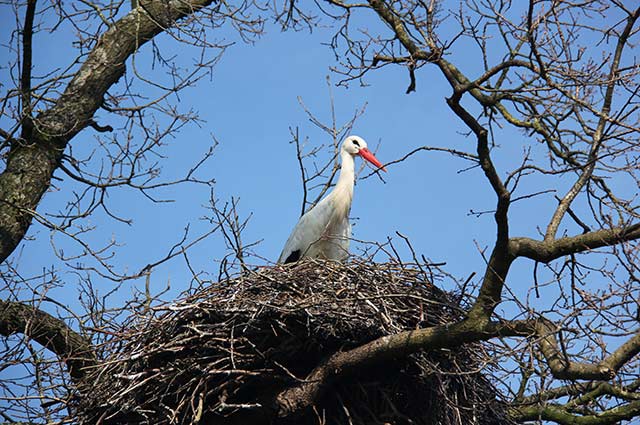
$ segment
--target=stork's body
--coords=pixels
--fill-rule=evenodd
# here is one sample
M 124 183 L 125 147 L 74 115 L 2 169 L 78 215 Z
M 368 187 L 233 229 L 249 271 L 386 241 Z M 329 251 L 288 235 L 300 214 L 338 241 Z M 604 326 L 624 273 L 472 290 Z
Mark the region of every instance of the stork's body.
M 355 176 L 355 155 L 359 155 L 379 168 L 383 166 L 368 149 L 365 141 L 357 136 L 348 136 L 342 144 L 340 153 L 341 161 L 341 166 L 339 178 L 332 192 L 323 199 L 314 207 L 302 216 L 289 237 L 278 260 L 279 263 L 287 263 L 296 261 L 303 257 L 309 257 L 342 260 L 348 256 L 351 233 L 351 227 L 349 217 L 353 195 Z

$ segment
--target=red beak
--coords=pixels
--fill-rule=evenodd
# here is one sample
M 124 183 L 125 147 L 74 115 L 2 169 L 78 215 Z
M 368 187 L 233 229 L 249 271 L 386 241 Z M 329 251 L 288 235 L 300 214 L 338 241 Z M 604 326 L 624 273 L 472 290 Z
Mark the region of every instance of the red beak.
M 361 148 L 358 153 L 364 159 L 386 172 L 387 171 L 386 169 L 378 159 L 366 148 Z

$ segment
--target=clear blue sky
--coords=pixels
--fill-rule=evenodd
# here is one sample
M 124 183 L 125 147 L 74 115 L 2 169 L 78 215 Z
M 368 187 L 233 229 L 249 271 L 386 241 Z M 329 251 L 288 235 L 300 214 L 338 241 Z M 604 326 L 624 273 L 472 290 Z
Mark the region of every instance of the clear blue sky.
M 258 254 L 275 261 L 300 212 L 301 186 L 294 146 L 290 142 L 289 127 L 295 127 L 314 144 L 329 143 L 328 137 L 310 123 L 298 102 L 298 96 L 322 121 L 330 122 L 329 95 L 326 80 L 328 75 L 335 84 L 340 78 L 329 70 L 337 64 L 327 44 L 333 32 L 321 27 L 310 32 L 281 32 L 276 26 L 268 24 L 265 35 L 252 45 L 239 42 L 227 49 L 211 77 L 181 92 L 177 105 L 183 111 L 196 110 L 203 121 L 200 126 L 190 125 L 181 130 L 163 151 L 162 168 L 166 176 L 178 175 L 198 160 L 211 144 L 213 134 L 220 143 L 213 158 L 199 176 L 216 178 L 215 193 L 222 203 L 238 196 L 240 216 L 253 215 L 244 234 L 244 241 L 264 240 L 256 249 Z M 496 200 L 478 168 L 462 173 L 457 172 L 470 164 L 442 153 L 424 152 L 388 169 L 384 183 L 375 177 L 357 183 L 352 215 L 356 220 L 354 238 L 381 242 L 392 236 L 399 246 L 403 244 L 394 234 L 397 230 L 410 238 L 417 252 L 435 261 L 446 261 L 448 270 L 461 277 L 482 269 L 483 261 L 477 250 L 493 243 L 495 231 L 491 214 L 475 217 L 468 212 L 491 210 Z M 348 121 L 357 108 L 367 105 L 365 114 L 357 121 L 353 132 L 374 145 L 381 143 L 377 156 L 384 163 L 398 158 L 422 145 L 449 147 L 475 152 L 473 138 L 467 137 L 465 128 L 447 107 L 444 98 L 451 93 L 441 74 L 428 65 L 417 72 L 417 93 L 405 94 L 409 79 L 405 68 L 388 67 L 367 76 L 367 88 L 353 82 L 348 88 L 333 87 L 338 124 Z M 97 213 L 87 221 L 98 229 L 90 238 L 101 245 L 113 237 L 124 245 L 116 251 L 115 264 L 122 270 L 136 271 L 161 257 L 180 239 L 184 226 L 190 224 L 194 236 L 211 226 L 200 218 L 207 215 L 208 188 L 184 185 L 158 193 L 176 201 L 170 204 L 154 204 L 133 190 L 111 190 L 108 203 L 114 211 L 134 221 L 130 227 Z M 35 35 L 34 75 L 64 65 L 73 52 L 73 34 L 65 27 L 53 37 L 44 33 Z M 35 222 L 28 234 L 36 240 L 27 243 L 20 263 L 21 271 L 30 276 L 59 263 L 51 253 L 50 232 Z M 190 250 L 195 269 L 217 273 L 219 260 L 225 253 L 223 238 L 217 234 Z M 512 207 L 513 233 L 535 235 L 535 225 L 550 216 L 552 204 L 540 202 L 542 209 Z M 499 171 L 518 162 L 525 136 L 517 132 L 505 132 L 495 155 Z M 58 171 L 57 189 L 47 194 L 37 211 L 41 213 L 53 212 L 65 205 L 79 187 Z M 152 283 L 161 287 L 169 278 L 175 290 L 185 289 L 191 275 L 180 259 L 153 270 Z M 477 51 L 461 42 L 450 59 L 472 76 L 481 72 Z M 169 52 L 175 52 L 184 68 L 193 63 L 192 52 L 167 37 L 161 37 L 158 44 Z M 87 152 L 96 147 L 96 133 L 88 128 L 71 142 L 74 152 Z M 149 67 L 150 45 L 142 47 L 136 63 L 148 79 L 163 78 L 162 73 Z M 117 126 L 118 122 L 102 110 L 97 116 L 99 124 Z M 67 253 L 79 248 L 63 236 L 55 238 Z M 237 42 L 235 35 L 226 29 L 215 34 L 219 38 Z M 381 28 L 377 19 L 364 17 L 359 25 Z M 8 83 L 8 68 L 0 69 L 0 82 Z M 11 10 L 2 7 L 2 21 L 11 20 Z M 8 43 L 9 32 L 1 33 L 2 43 Z M 65 276 L 63 268 L 61 277 L 75 282 L 75 275 Z M 104 280 L 105 292 L 113 285 Z M 66 290 L 73 295 L 73 284 Z
M 200 126 L 190 125 L 180 131 L 163 152 L 162 167 L 167 176 L 178 175 L 197 161 L 212 143 L 212 133 L 220 143 L 211 162 L 199 176 L 216 178 L 215 193 L 222 203 L 238 196 L 241 217 L 252 215 L 243 237 L 246 242 L 264 240 L 254 250 L 274 262 L 300 214 L 301 186 L 294 146 L 290 144 L 289 127 L 297 127 L 314 145 L 331 142 L 308 119 L 296 99 L 300 96 L 309 109 L 326 122 L 330 122 L 327 74 L 335 84 L 339 79 L 329 68 L 336 65 L 334 55 L 326 44 L 332 35 L 331 29 L 318 28 L 312 32 L 283 32 L 269 24 L 265 35 L 252 45 L 238 43 L 228 48 L 210 78 L 180 93 L 178 104 L 182 111 L 196 110 L 204 122 Z M 356 219 L 354 238 L 382 242 L 391 237 L 401 246 L 396 230 L 410 238 L 417 252 L 437 262 L 447 262 L 446 270 L 463 279 L 472 272 L 482 273 L 484 263 L 478 250 L 492 245 L 496 231 L 491 213 L 476 217 L 468 212 L 494 209 L 495 197 L 479 168 L 459 173 L 470 164 L 442 153 L 422 152 L 400 164 L 389 167 L 384 183 L 375 177 L 358 182 L 351 214 Z M 356 109 L 367 103 L 366 113 L 357 122 L 353 131 L 373 145 L 381 143 L 377 156 L 383 163 L 397 159 L 423 144 L 475 152 L 474 140 L 446 105 L 445 98 L 451 93 L 443 77 L 429 65 L 417 71 L 417 93 L 405 94 L 409 79 L 405 68 L 389 67 L 368 75 L 366 88 L 352 82 L 349 88 L 333 87 L 338 123 L 348 121 Z M 125 245 L 116 250 L 115 263 L 120 271 L 136 271 L 164 256 L 172 245 L 181 239 L 183 228 L 189 223 L 194 237 L 211 226 L 200 218 L 208 215 L 209 189 L 185 184 L 159 193 L 176 201 L 170 204 L 155 204 L 133 190 L 113 190 L 108 201 L 114 211 L 134 221 L 132 226 L 124 225 L 99 212 L 86 221 L 97 228 L 90 240 L 102 245 L 113 237 Z M 76 275 L 65 270 L 51 252 L 50 231 L 34 222 L 23 252 L 18 249 L 20 272 L 29 277 L 55 265 L 68 285 L 51 293 L 54 298 L 73 305 L 77 298 Z M 511 234 L 533 236 L 552 214 L 553 193 L 521 205 L 517 203 L 511 209 Z M 73 49 L 71 32 L 61 32 L 57 37 L 36 34 L 34 62 L 36 74 L 65 64 Z M 495 153 L 496 166 L 502 176 L 519 162 L 524 145 L 535 145 L 525 134 L 508 130 L 501 133 Z M 224 239 L 218 234 L 195 246 L 189 254 L 195 269 L 217 275 L 219 259 L 225 254 Z M 152 287 L 159 291 L 169 279 L 173 290 L 169 297 L 187 288 L 192 276 L 180 258 L 155 269 L 151 277 Z M 78 186 L 58 171 L 55 191 L 48 192 L 38 209 L 41 214 L 54 212 L 64 206 Z M 473 78 L 481 71 L 478 51 L 461 42 L 450 59 Z M 85 152 L 96 147 L 96 133 L 88 128 L 71 142 L 74 152 Z M 162 47 L 179 54 L 184 67 L 192 63 L 190 53 L 165 36 L 158 41 Z M 516 264 L 511 278 L 530 284 L 530 271 Z M 0 81 L 7 90 L 9 56 L 1 55 Z M 115 307 L 131 294 L 132 289 L 125 286 L 111 301 Z M 61 235 L 55 239 L 69 253 L 79 247 Z M 113 288 L 112 281 L 97 279 L 93 282 L 104 294 Z M 5 5 L 0 10 L 1 22 L 13 22 L 11 12 Z M 104 112 L 98 112 L 97 121 L 104 125 L 117 123 Z M 3 26 L 0 36 L 2 44 L 8 43 L 8 26 Z M 147 44 L 140 53 L 141 67 L 150 50 Z M 365 21 L 361 25 L 381 26 L 377 20 Z M 234 35 L 221 32 L 218 37 L 234 40 Z M 155 79 L 154 70 L 146 69 L 146 78 Z M 521 195 L 534 188 L 524 186 Z
M 274 262 L 299 216 L 302 196 L 299 170 L 289 128 L 296 127 L 314 146 L 331 142 L 308 119 L 298 102 L 298 96 L 323 122 L 330 123 L 330 107 L 326 76 L 335 83 L 341 78 L 329 70 L 336 65 L 334 54 L 327 45 L 333 33 L 331 28 L 318 27 L 312 32 L 281 32 L 276 25 L 267 25 L 266 34 L 253 44 L 243 44 L 227 27 L 212 36 L 237 42 L 226 50 L 210 78 L 182 91 L 175 101 L 181 111 L 196 110 L 202 120 L 200 125 L 188 125 L 180 131 L 160 153 L 163 172 L 169 179 L 189 169 L 211 147 L 213 134 L 219 143 L 214 156 L 198 177 L 216 179 L 215 194 L 221 204 L 237 196 L 241 218 L 252 216 L 243 235 L 245 243 L 263 240 L 254 251 Z M 443 153 L 422 152 L 402 163 L 388 167 L 384 182 L 374 177 L 357 183 L 352 211 L 355 239 L 384 242 L 390 236 L 400 248 L 403 244 L 396 231 L 408 236 L 417 252 L 436 262 L 447 262 L 446 270 L 463 279 L 475 271 L 479 279 L 485 265 L 479 250 L 491 247 L 496 237 L 492 213 L 476 216 L 469 212 L 493 210 L 496 199 L 479 167 L 460 173 L 469 163 Z M 387 67 L 366 76 L 367 86 L 333 87 L 338 125 L 347 121 L 366 103 L 366 112 L 356 123 L 353 133 L 365 138 L 371 147 L 380 144 L 377 156 L 383 163 L 396 160 L 417 147 L 427 145 L 475 152 L 474 138 L 466 136 L 467 130 L 448 108 L 444 99 L 452 92 L 443 78 L 432 65 L 417 71 L 417 92 L 404 94 L 410 80 L 404 67 Z M 184 227 L 189 224 L 192 238 L 209 230 L 208 189 L 200 186 L 184 185 L 158 192 L 159 196 L 176 200 L 170 204 L 154 204 L 136 191 L 123 189 L 111 190 L 108 202 L 113 211 L 134 221 L 131 226 L 115 221 L 99 210 L 83 224 L 96 227 L 89 240 L 99 247 L 113 238 L 123 245 L 115 251 L 114 263 L 119 272 L 134 272 L 166 255 L 171 246 L 181 239 Z M 54 266 L 65 286 L 49 292 L 50 296 L 77 309 L 78 276 L 59 262 L 52 252 L 50 231 L 35 221 L 29 232 L 29 240 L 17 250 L 19 272 L 28 278 Z M 73 31 L 66 25 L 55 35 L 35 34 L 34 76 L 65 66 L 73 56 Z M 514 205 L 510 209 L 510 234 L 537 237 L 539 226 L 545 226 L 555 205 L 552 192 Z M 520 164 L 524 147 L 532 147 L 534 157 L 542 157 L 535 140 L 520 132 L 507 129 L 499 132 L 493 156 L 501 177 Z M 222 235 L 216 234 L 192 248 L 189 255 L 194 269 L 212 280 L 217 276 L 220 259 L 227 253 Z M 188 288 L 192 275 L 180 257 L 155 269 L 151 277 L 152 291 L 161 291 L 170 281 L 172 290 L 163 298 L 170 299 Z M 64 207 L 81 187 L 58 171 L 54 189 L 47 193 L 37 211 L 41 214 L 54 213 Z M 480 75 L 482 62 L 476 47 L 460 40 L 448 58 L 471 77 Z M 531 262 L 519 259 L 510 272 L 510 287 L 523 296 L 531 286 Z M 563 193 L 571 182 L 551 176 L 525 180 L 515 197 L 551 187 Z M 193 64 L 193 50 L 186 49 L 168 37 L 158 37 L 158 44 L 186 68 Z M 75 154 L 84 154 L 97 147 L 95 130 L 87 129 L 70 142 Z M 149 67 L 150 45 L 145 45 L 138 54 L 137 65 L 148 79 L 162 78 L 162 72 Z M 14 13 L 4 5 L 0 9 L 2 50 L 9 42 Z M 8 64 L 12 56 L 0 55 L 0 81 L 3 91 L 11 87 Z M 114 307 L 121 307 L 134 291 L 129 284 L 122 286 L 108 302 Z M 80 251 L 79 246 L 60 234 L 53 237 L 66 254 Z M 102 295 L 114 290 L 114 282 L 94 277 L 94 285 Z M 357 25 L 387 31 L 375 18 L 364 16 Z M 99 124 L 118 126 L 119 121 L 102 111 L 96 115 Z M 554 302 L 556 287 L 545 288 L 539 304 Z M 18 297 L 30 300 L 32 292 L 26 288 Z M 580 233 L 572 223 L 565 222 L 570 234 Z M 153 88 L 140 86 L 142 91 L 151 95 Z M 454 288 L 446 281 L 441 283 L 444 290 Z M 144 280 L 132 283 L 143 290 Z M 0 119 L 1 128 L 12 124 Z

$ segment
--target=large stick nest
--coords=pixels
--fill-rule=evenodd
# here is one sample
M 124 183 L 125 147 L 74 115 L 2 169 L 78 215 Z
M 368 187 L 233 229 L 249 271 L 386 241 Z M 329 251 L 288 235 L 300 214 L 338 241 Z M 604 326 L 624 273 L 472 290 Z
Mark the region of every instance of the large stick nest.
M 112 341 L 110 357 L 90 375 L 80 397 L 76 412 L 81 423 L 224 424 L 506 424 L 494 389 L 480 371 L 486 354 L 482 345 L 474 344 L 451 350 L 426 351 L 367 367 L 340 379 L 324 392 L 314 405 L 293 417 L 281 418 L 275 414 L 275 397 L 284 390 L 299 383 L 320 363 L 336 352 L 352 349 L 382 336 L 423 327 L 454 322 L 462 317 L 454 297 L 432 286 L 420 270 L 395 264 L 347 263 L 305 261 L 294 265 L 262 269 L 220 282 L 161 309 Z

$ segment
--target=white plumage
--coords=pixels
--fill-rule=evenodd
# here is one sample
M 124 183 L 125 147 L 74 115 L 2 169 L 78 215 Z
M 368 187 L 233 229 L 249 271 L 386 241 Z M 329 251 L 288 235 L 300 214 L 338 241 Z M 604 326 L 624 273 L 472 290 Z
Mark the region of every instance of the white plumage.
M 349 220 L 349 216 L 353 195 L 355 175 L 354 155 L 359 155 L 376 166 L 386 171 L 382 165 L 368 149 L 365 141 L 357 136 L 348 136 L 342 143 L 340 152 L 341 162 L 341 168 L 338 180 L 332 192 L 323 199 L 314 207 L 303 215 L 294 228 L 285 245 L 277 263 L 285 263 L 294 262 L 303 257 L 310 257 L 337 260 L 344 260 L 348 255 L 351 232 L 351 226 Z

